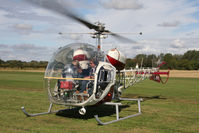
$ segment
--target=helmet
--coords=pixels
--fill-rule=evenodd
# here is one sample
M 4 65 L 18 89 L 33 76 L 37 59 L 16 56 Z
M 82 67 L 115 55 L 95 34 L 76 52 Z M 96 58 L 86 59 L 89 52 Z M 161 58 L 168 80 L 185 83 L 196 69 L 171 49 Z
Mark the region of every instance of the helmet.
M 87 51 L 80 49 L 76 50 L 75 50 L 73 54 L 73 60 L 78 60 L 79 62 L 80 68 L 84 69 L 88 69 L 89 60 L 88 62 L 89 55 Z
M 84 60 L 88 60 L 89 56 L 88 52 L 84 50 L 80 49 L 76 50 L 75 50 L 73 54 L 73 60 L 83 61 Z

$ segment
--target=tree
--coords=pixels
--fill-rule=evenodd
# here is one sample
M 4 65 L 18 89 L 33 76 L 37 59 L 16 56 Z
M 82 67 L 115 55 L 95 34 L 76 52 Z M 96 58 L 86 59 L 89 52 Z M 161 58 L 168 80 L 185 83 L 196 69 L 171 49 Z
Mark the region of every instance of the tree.
M 164 60 L 167 64 L 166 66 L 170 69 L 176 69 L 177 65 L 177 63 L 176 58 L 171 55 L 173 54 L 167 53 L 166 55 L 165 53 Z
M 140 67 L 142 67 L 146 66 L 146 63 L 147 55 L 143 54 L 139 54 L 137 56 L 136 54 L 135 60 L 136 62 L 135 65 L 137 62 Z M 142 65 L 143 66 L 141 66 L 141 65 Z
M 157 63 L 157 59 L 156 55 L 152 54 L 150 55 L 148 55 L 146 61 L 146 66 L 149 67 L 153 67 L 155 64 L 156 61 Z
M 125 68 L 130 68 L 135 66 L 136 64 L 136 63 L 135 59 L 133 59 L 127 58 L 126 60 L 126 64 Z
M 181 70 L 192 70 L 193 69 L 191 63 L 190 64 L 189 60 L 185 59 L 183 59 L 179 61 L 178 64 L 178 68 Z
M 195 60 L 199 61 L 199 51 L 193 50 L 189 50 L 191 51 L 187 51 L 183 56 L 183 59 L 191 60 Z
M 5 62 L 4 61 L 0 59 L 0 68 Z

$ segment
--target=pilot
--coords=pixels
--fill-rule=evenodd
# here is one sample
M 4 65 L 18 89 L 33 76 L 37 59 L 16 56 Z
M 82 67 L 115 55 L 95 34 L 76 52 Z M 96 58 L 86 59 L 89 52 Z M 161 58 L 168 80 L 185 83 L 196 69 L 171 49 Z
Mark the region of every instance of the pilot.
M 88 59 L 90 56 L 88 52 L 82 49 L 78 49 L 74 51 L 73 56 L 73 60 L 77 60 L 79 65 L 80 70 L 79 68 L 78 70 L 80 74 L 78 77 L 79 78 L 83 78 L 87 76 L 88 76 L 89 66 L 88 68 L 89 64 L 88 66 L 89 62 Z
M 89 75 L 89 66 L 88 68 L 89 64 L 88 66 L 89 60 L 88 62 L 89 55 L 90 54 L 86 51 L 82 49 L 78 49 L 74 51 L 73 56 L 73 60 L 71 66 L 71 67 L 73 70 L 73 75 L 72 73 L 73 78 L 83 78 Z M 83 92 L 85 90 L 87 82 L 83 80 L 77 80 L 74 82 L 78 83 L 79 87 L 77 88 L 78 92 Z M 76 60 L 78 63 L 78 67 L 75 63 Z
M 82 70 L 81 69 L 79 66 L 79 64 L 78 60 L 73 60 L 71 65 L 70 68 L 72 69 L 73 73 L 72 74 L 73 78 L 77 78 L 81 77 Z

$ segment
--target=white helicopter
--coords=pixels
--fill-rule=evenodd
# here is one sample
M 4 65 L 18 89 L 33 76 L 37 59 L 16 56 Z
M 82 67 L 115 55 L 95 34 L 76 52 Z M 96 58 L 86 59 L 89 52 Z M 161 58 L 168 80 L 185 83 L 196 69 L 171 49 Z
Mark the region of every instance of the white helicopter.
M 122 91 L 128 88 L 138 82 L 147 78 L 154 80 L 159 82 L 166 83 L 169 76 L 169 72 L 159 72 L 159 68 L 164 64 L 164 62 L 155 68 L 139 68 L 138 65 L 133 69 L 126 70 L 125 67 L 126 57 L 117 48 L 110 50 L 106 55 L 101 49 L 101 38 L 105 39 L 109 35 L 110 35 L 122 41 L 135 42 L 129 39 L 124 37 L 105 29 L 105 25 L 99 22 L 93 24 L 81 18 L 65 9 L 61 4 L 59 4 L 52 0 L 50 0 L 46 3 L 41 1 L 28 0 L 28 2 L 53 10 L 74 20 L 84 25 L 90 29 L 94 29 L 96 31 L 93 33 L 89 33 L 92 37 L 97 39 L 97 46 L 92 45 L 83 43 L 76 43 L 70 44 L 58 49 L 53 55 L 47 66 L 44 77 L 45 81 L 45 87 L 48 91 L 48 95 L 50 100 L 50 105 L 48 111 L 42 113 L 30 114 L 26 111 L 24 107 L 21 108 L 25 115 L 30 117 L 58 112 L 62 110 L 52 111 L 53 104 L 64 105 L 69 107 L 70 110 L 73 107 L 82 107 L 78 112 L 82 115 L 86 115 L 86 106 L 98 105 L 102 105 L 100 104 L 115 106 L 116 114 L 116 120 L 111 121 L 107 122 L 102 122 L 96 114 L 95 117 L 99 125 L 104 125 L 112 123 L 129 118 L 137 116 L 141 114 L 141 108 L 140 103 L 142 100 L 142 98 L 135 99 L 127 98 L 121 98 Z M 112 99 L 122 100 L 137 101 L 138 105 L 138 113 L 121 118 L 119 116 L 119 106 L 123 105 L 119 102 L 112 102 L 111 103 Z M 160 75 L 167 75 L 167 78 L 165 82 L 162 81 Z

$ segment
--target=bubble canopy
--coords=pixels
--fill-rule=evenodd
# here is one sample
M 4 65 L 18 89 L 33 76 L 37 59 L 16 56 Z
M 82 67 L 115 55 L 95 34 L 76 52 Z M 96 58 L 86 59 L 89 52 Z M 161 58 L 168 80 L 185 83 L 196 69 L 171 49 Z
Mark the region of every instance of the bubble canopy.
M 96 62 L 103 61 L 105 56 L 102 52 L 97 51 L 97 48 L 94 46 L 89 44 L 81 43 L 73 43 L 71 44 L 70 44 L 58 49 L 53 55 L 51 59 L 48 64 L 45 74 L 45 77 L 61 77 L 62 75 L 62 70 L 70 66 L 75 59 L 78 61 L 81 62 L 85 62 L 90 60 L 94 60 Z M 76 58 L 74 58 L 76 52 L 80 51 L 79 54 L 79 59 L 77 55 Z M 83 68 L 83 63 L 81 63 L 82 66 Z M 82 52 L 82 54 L 80 50 L 84 51 Z M 85 63 L 84 63 L 85 65 L 87 64 Z
M 88 99 L 92 94 L 92 93 L 94 86 L 94 80 L 91 75 L 92 66 L 98 67 L 97 66 L 97 65 L 100 61 L 104 61 L 104 57 L 105 57 L 104 53 L 100 51 L 98 51 L 96 47 L 92 45 L 83 43 L 72 43 L 74 44 L 70 44 L 58 49 L 53 55 L 50 61 L 49 62 L 45 72 L 45 87 L 48 91 L 49 97 L 52 103 L 63 104 L 67 105 L 77 103 L 82 103 Z

